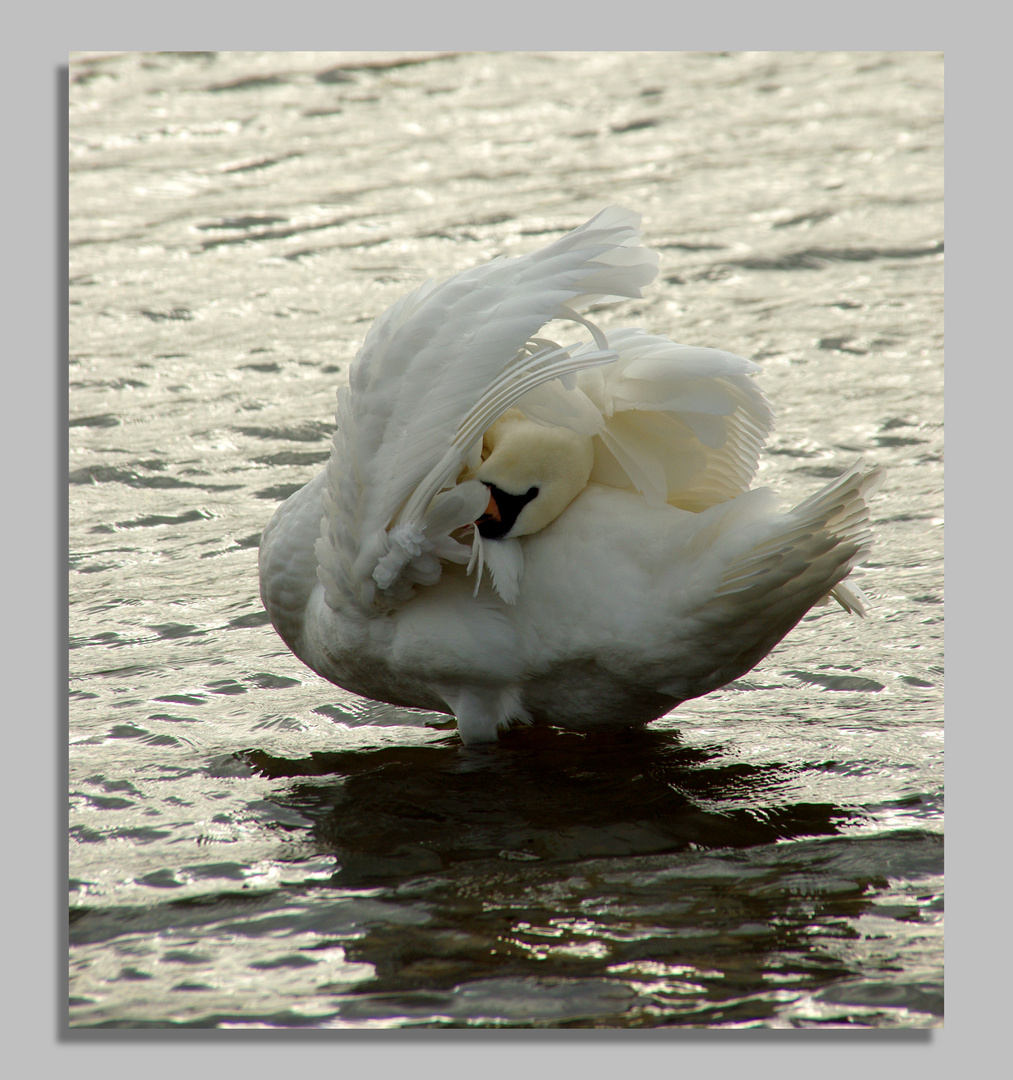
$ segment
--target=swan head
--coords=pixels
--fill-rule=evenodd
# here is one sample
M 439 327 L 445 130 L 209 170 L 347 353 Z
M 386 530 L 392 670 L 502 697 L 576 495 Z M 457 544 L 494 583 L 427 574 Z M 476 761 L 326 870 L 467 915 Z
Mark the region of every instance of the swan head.
M 475 522 L 480 535 L 488 539 L 512 538 L 537 532 L 555 519 L 586 486 L 595 460 L 591 437 L 560 427 L 550 427 L 531 421 L 516 409 L 511 409 L 488 430 L 483 441 L 483 459 L 474 476 L 490 489 L 490 500 L 486 513 Z

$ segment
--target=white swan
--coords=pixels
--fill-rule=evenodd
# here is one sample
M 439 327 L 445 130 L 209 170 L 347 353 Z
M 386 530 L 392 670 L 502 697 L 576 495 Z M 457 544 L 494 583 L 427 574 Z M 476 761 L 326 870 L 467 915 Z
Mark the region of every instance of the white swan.
M 879 475 L 858 463 L 796 508 L 782 512 L 767 489 L 748 489 L 773 416 L 745 358 L 627 329 L 604 333 L 574 310 L 593 302 L 638 296 L 657 271 L 658 255 L 640 245 L 638 215 L 612 206 L 549 246 L 519 258 L 501 257 L 436 285 L 429 281 L 397 302 L 374 322 L 338 396 L 337 426 L 326 470 L 281 505 L 263 535 L 260 548 L 261 595 L 272 623 L 294 653 L 321 676 L 361 696 L 453 714 L 465 744 L 494 741 L 502 727 L 535 719 L 579 731 L 643 724 L 748 672 L 817 603 L 832 595 L 847 611 L 864 612 L 860 590 L 841 583 L 871 544 L 867 498 Z M 592 341 L 564 347 L 535 335 L 552 319 L 571 320 L 590 330 Z

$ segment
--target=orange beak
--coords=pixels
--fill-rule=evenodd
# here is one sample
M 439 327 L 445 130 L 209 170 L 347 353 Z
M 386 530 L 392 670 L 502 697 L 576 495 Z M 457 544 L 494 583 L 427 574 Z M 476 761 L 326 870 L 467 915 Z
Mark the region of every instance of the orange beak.
M 501 516 L 496 502 L 494 496 L 490 493 L 489 501 L 485 511 L 478 520 L 486 520 L 501 521 Z

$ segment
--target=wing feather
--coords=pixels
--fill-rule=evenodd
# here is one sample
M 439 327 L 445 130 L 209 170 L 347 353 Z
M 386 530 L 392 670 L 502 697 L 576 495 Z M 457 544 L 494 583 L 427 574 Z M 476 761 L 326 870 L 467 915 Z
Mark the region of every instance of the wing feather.
M 773 410 L 751 376 L 760 368 L 750 360 L 719 350 L 687 346 L 633 328 L 608 332 L 605 343 L 618 354 L 616 362 L 580 373 L 566 406 L 556 385 L 540 387 L 517 404 L 530 418 L 543 423 L 553 422 L 595 436 L 595 464 L 590 478 L 597 483 L 638 489 L 652 504 L 668 503 L 696 512 L 746 491 L 756 473 L 759 454 L 773 423 Z
M 430 531 L 438 522 L 426 516 L 435 497 L 454 481 L 485 429 L 518 399 L 540 384 L 615 359 L 615 352 L 589 344 L 577 352 L 548 345 L 531 352 L 523 347 L 548 320 L 573 316 L 572 308 L 604 299 L 636 297 L 657 272 L 658 255 L 640 245 L 638 214 L 612 206 L 543 249 L 517 258 L 500 257 L 437 285 L 427 281 L 380 316 L 369 331 L 350 371 L 348 391 L 339 395 L 331 457 L 328 465 L 321 537 L 317 544 L 318 574 L 333 608 L 350 602 L 362 607 L 400 602 L 409 595 L 412 580 L 431 580 L 436 569 L 430 556 L 436 544 L 446 554 L 448 533 L 474 519 L 441 512 L 438 536 Z M 471 514 L 478 494 L 473 489 L 458 505 L 459 515 Z M 417 570 L 405 571 L 416 560 Z

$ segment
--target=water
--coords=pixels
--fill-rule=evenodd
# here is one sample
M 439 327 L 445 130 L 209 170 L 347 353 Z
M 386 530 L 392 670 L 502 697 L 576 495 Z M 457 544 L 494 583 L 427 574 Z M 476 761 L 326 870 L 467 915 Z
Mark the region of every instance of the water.
M 942 1019 L 942 58 L 937 54 L 259 54 L 82 54 L 71 61 L 70 116 L 70 1022 L 73 1027 L 603 1027 L 936 1027 Z M 855 576 L 876 606 L 866 621 L 819 608 L 747 677 L 625 738 L 518 731 L 494 751 L 463 750 L 445 717 L 356 699 L 305 670 L 268 626 L 257 595 L 256 544 L 276 505 L 326 461 L 335 393 L 372 317 L 422 279 L 535 248 L 614 201 L 643 212 L 646 242 L 662 251 L 662 273 L 644 298 L 600 317 L 758 359 L 779 423 L 759 476 L 796 502 L 861 454 L 889 469 L 872 511 L 877 547 Z

